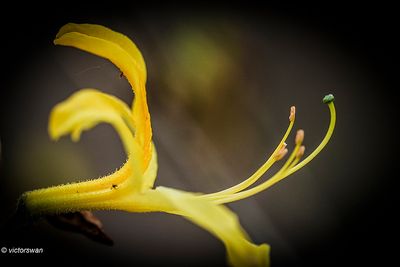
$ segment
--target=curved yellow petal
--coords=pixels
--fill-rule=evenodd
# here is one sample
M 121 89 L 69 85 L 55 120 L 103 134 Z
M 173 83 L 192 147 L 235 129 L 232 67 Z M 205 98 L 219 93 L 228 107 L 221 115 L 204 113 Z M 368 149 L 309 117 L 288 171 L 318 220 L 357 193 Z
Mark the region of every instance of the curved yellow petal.
M 165 187 L 157 187 L 155 191 L 163 195 L 167 201 L 171 202 L 173 211 L 164 210 L 167 212 L 179 214 L 208 231 L 222 241 L 226 247 L 228 260 L 231 265 L 235 267 L 252 266 L 269 266 L 269 252 L 270 248 L 267 244 L 257 245 L 253 244 L 241 226 L 236 215 L 226 207 L 221 205 L 217 205 L 209 201 L 200 198 L 193 194 Z
M 137 138 L 143 153 L 143 162 L 140 162 L 143 171 L 146 170 L 151 158 L 151 142 L 152 134 L 150 118 L 147 103 L 145 86 L 144 63 L 142 64 L 137 55 L 139 51 L 134 44 L 128 45 L 128 38 L 118 33 L 114 32 L 109 29 L 99 25 L 94 26 L 82 25 L 76 26 L 65 26 L 65 30 L 61 30 L 53 42 L 58 45 L 71 46 L 89 52 L 109 60 L 117 66 L 123 73 L 132 86 L 135 94 L 135 99 L 133 105 L 133 118 L 136 123 L 136 133 L 135 138 Z M 135 49 L 131 49 L 134 45 Z
M 71 133 L 72 140 L 78 141 L 83 130 L 88 130 L 102 122 L 107 122 L 113 125 L 119 134 L 122 140 L 128 155 L 135 152 L 134 157 L 141 157 L 141 151 L 136 151 L 138 145 L 133 136 L 134 124 L 130 110 L 125 103 L 117 98 L 93 89 L 82 89 L 74 94 L 64 101 L 58 104 L 52 109 L 49 120 L 49 133 L 52 139 L 57 139 L 62 136 Z
M 142 174 L 138 173 L 138 169 L 132 156 L 138 157 L 142 156 L 137 144 L 133 137 L 134 125 L 129 107 L 123 102 L 112 96 L 93 89 L 82 89 L 54 107 L 50 114 L 48 130 L 52 139 L 57 139 L 64 135 L 71 133 L 73 139 L 77 142 L 82 131 L 87 130 L 102 122 L 107 122 L 113 125 L 121 137 L 126 151 L 129 156 L 127 161 L 121 169 L 107 176 L 97 179 L 54 187 L 37 190 L 31 193 L 39 198 L 60 195 L 73 194 L 77 193 L 81 194 L 95 190 L 109 189 L 114 184 L 118 184 L 130 178 L 136 173 L 135 177 L 140 183 Z
M 134 126 L 131 111 L 125 103 L 114 97 L 93 89 L 84 89 L 77 92 L 64 101 L 55 106 L 51 113 L 49 123 L 49 131 L 50 135 L 53 139 L 57 139 L 62 136 L 71 133 L 73 139 L 78 140 L 82 131 L 92 128 L 99 123 L 106 122 L 114 126 L 121 137 L 128 155 L 128 160 L 121 169 L 110 175 L 98 179 L 58 186 L 27 192 L 24 196 L 25 205 L 28 207 L 32 214 L 42 214 L 48 212 L 73 211 L 80 210 L 83 208 L 100 209 L 103 207 L 100 203 L 111 198 L 116 198 L 125 192 L 131 194 L 142 190 L 151 186 L 154 182 L 157 170 L 157 160 L 155 152 L 148 169 L 144 173 L 140 171 L 138 162 L 143 161 L 142 151 L 133 136 Z
M 56 35 L 56 39 L 67 33 L 76 32 L 91 36 L 110 41 L 111 42 L 117 44 L 131 56 L 134 61 L 135 66 L 140 73 L 142 80 L 146 81 L 146 67 L 145 62 L 142 55 L 140 51 L 134 43 L 126 36 L 118 32 L 116 32 L 104 26 L 93 24 L 84 24 L 68 23 L 62 27 Z

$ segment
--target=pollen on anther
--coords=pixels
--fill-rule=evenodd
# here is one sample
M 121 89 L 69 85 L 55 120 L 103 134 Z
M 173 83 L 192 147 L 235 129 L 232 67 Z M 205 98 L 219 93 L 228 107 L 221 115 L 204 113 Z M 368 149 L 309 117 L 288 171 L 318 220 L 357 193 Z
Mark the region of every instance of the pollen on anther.
M 303 142 L 304 138 L 304 130 L 300 129 L 299 131 L 298 129 L 295 139 L 295 143 L 297 144 L 301 144 Z
M 283 147 L 275 156 L 275 160 L 278 161 L 284 157 L 288 152 L 288 149 Z
M 296 109 L 295 106 L 293 106 L 290 108 L 290 112 L 289 121 L 293 121 L 295 118 L 295 113 Z
M 300 146 L 300 147 L 296 155 L 297 158 L 301 158 L 304 154 L 305 150 L 305 146 Z

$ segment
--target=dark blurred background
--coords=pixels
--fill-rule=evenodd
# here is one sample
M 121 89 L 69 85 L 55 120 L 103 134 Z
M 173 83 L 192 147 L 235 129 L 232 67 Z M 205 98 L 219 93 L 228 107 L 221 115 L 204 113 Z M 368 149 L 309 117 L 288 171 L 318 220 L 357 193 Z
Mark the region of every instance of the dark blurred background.
M 235 184 L 248 177 L 271 153 L 286 129 L 289 106 L 297 106 L 296 128 L 303 128 L 306 133 L 305 143 L 308 153 L 320 143 L 328 124 L 329 114 L 321 99 L 327 93 L 335 94 L 338 119 L 336 130 L 330 143 L 315 160 L 280 184 L 251 198 L 228 205 L 238 214 L 242 224 L 256 243 L 269 243 L 272 248 L 272 266 L 322 266 L 381 264 L 392 262 L 397 250 L 392 241 L 397 240 L 396 198 L 393 155 L 399 141 L 395 137 L 394 123 L 399 120 L 395 113 L 395 65 L 394 52 L 396 28 L 394 8 L 362 5 L 323 5 L 316 6 L 238 3 L 188 5 L 153 2 L 127 5 L 113 1 L 106 4 L 62 2 L 43 6 L 13 5 L 2 8 L 1 137 L 1 226 L 5 225 L 14 210 L 18 195 L 28 190 L 105 175 L 120 167 L 125 158 L 119 138 L 109 125 L 101 125 L 84 134 L 78 144 L 65 137 L 56 143 L 50 141 L 47 132 L 48 115 L 53 106 L 81 88 L 92 87 L 117 96 L 129 103 L 134 99 L 129 85 L 114 66 L 105 60 L 74 49 L 54 46 L 52 42 L 59 28 L 67 22 L 102 24 L 131 37 L 143 53 L 148 69 L 147 89 L 155 142 L 159 155 L 159 172 L 156 184 L 197 192 L 212 192 Z M 103 222 L 107 233 L 114 239 L 115 245 L 110 247 L 95 243 L 80 235 L 59 231 L 44 221 L 6 236 L 3 226 L 0 247 L 44 247 L 43 255 L 0 255 L 0 262 L 8 258 L 45 262 L 129 264 L 133 266 L 225 266 L 225 253 L 222 244 L 205 231 L 180 217 L 164 214 L 141 214 L 105 211 L 95 213 Z M 292 149 L 294 136 L 287 142 Z

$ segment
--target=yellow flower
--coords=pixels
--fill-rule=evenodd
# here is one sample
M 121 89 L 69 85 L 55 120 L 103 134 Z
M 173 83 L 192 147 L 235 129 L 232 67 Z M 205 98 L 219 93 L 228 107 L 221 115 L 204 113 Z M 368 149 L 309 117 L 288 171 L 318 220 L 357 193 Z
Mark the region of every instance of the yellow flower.
M 325 96 L 324 102 L 328 104 L 331 116 L 330 124 L 326 135 L 322 142 L 308 157 L 300 161 L 304 151 L 303 141 L 304 133 L 301 129 L 297 132 L 294 149 L 288 159 L 277 173 L 263 183 L 249 189 L 272 165 L 284 157 L 288 151 L 285 142 L 293 126 L 295 119 L 295 107 L 291 108 L 289 120 L 290 124 L 284 136 L 271 156 L 254 174 L 239 184 L 222 191 L 210 194 L 191 193 L 164 187 L 153 188 L 157 173 L 157 156 L 155 147 L 152 141 L 152 130 L 146 98 L 146 66 L 140 51 L 128 37 L 100 25 L 82 24 L 67 24 L 61 28 L 54 42 L 57 45 L 71 46 L 108 59 L 119 68 L 132 86 L 135 98 L 131 109 L 117 98 L 94 89 L 82 89 L 63 102 L 54 107 L 51 113 L 49 123 L 49 133 L 52 139 L 57 139 L 69 133 L 74 141 L 78 141 L 82 131 L 90 129 L 100 123 L 106 122 L 112 125 L 121 137 L 128 158 L 123 166 L 113 174 L 97 179 L 36 190 L 24 193 L 20 201 L 32 217 L 85 210 L 122 210 L 132 212 L 165 212 L 183 216 L 211 233 L 222 241 L 226 247 L 228 262 L 233 266 L 269 266 L 269 248 L 267 244 L 255 245 L 241 227 L 235 214 L 221 204 L 235 201 L 246 198 L 266 189 L 304 166 L 318 154 L 328 142 L 333 132 L 336 118 L 332 95 Z

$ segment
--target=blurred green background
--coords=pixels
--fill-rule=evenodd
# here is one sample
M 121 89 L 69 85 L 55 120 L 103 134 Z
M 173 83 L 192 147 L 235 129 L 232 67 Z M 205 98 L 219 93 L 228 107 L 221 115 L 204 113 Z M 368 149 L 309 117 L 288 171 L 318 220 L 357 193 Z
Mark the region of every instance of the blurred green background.
M 75 49 L 55 46 L 51 43 L 59 27 L 68 22 L 103 24 L 132 38 L 143 53 L 148 69 L 147 89 L 155 142 L 159 156 L 159 172 L 156 184 L 197 192 L 212 192 L 235 184 L 246 178 L 264 162 L 279 141 L 288 124 L 289 106 L 297 105 L 296 128 L 305 130 L 306 153 L 315 148 L 322 139 L 329 121 L 329 112 L 320 99 L 327 93 L 335 94 L 338 117 L 337 127 L 332 140 L 323 152 L 309 165 L 280 184 L 251 198 L 229 205 L 239 216 L 241 223 L 256 243 L 266 242 L 272 246 L 272 266 L 312 264 L 332 265 L 365 262 L 364 253 L 371 253 L 369 261 L 384 262 L 386 253 L 369 244 L 382 245 L 388 232 L 374 232 L 378 228 L 391 225 L 387 210 L 394 197 L 389 191 L 393 182 L 387 152 L 391 135 L 389 124 L 391 84 L 389 48 L 390 18 L 381 10 L 366 7 L 366 13 L 358 12 L 357 8 L 321 7 L 234 5 L 209 5 L 192 6 L 144 4 L 124 6 L 51 7 L 52 12 L 42 10 L 27 14 L 17 8 L 9 10 L 20 15 L 8 21 L 9 26 L 2 38 L 6 60 L 3 66 L 1 140 L 2 226 L 13 212 L 18 196 L 26 190 L 103 176 L 120 167 L 125 160 L 122 144 L 110 125 L 101 125 L 83 135 L 78 144 L 65 137 L 55 143 L 50 141 L 47 132 L 47 119 L 53 106 L 81 88 L 95 88 L 119 97 L 130 104 L 134 98 L 129 85 L 110 62 Z M 208 233 L 179 217 L 165 214 L 137 214 L 104 211 L 95 213 L 104 223 L 106 232 L 115 240 L 112 248 L 97 244 L 79 235 L 63 232 L 53 228 L 43 221 L 2 242 L 0 246 L 18 246 L 45 247 L 41 260 L 56 256 L 73 262 L 84 258 L 97 263 L 123 263 L 135 266 L 216 266 L 225 264 L 225 253 L 222 244 Z M 372 22 L 368 12 L 387 20 Z M 289 150 L 293 147 L 293 134 L 288 141 Z

